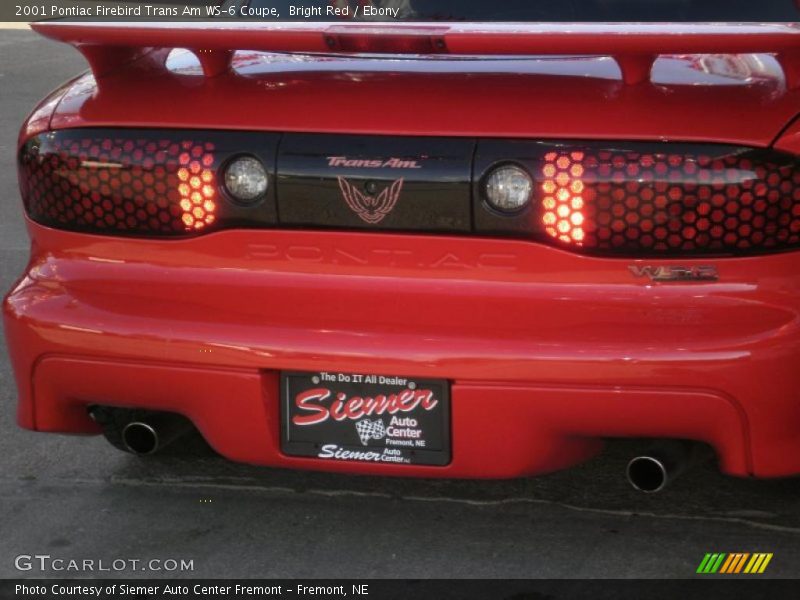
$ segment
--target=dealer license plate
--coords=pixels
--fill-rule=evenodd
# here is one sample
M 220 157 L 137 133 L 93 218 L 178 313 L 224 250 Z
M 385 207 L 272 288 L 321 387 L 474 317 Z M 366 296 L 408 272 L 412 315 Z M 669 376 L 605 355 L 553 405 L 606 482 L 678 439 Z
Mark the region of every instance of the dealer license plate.
M 392 376 L 330 372 L 286 372 L 281 374 L 281 450 L 288 455 L 334 460 L 413 465 L 447 465 L 450 461 L 450 408 L 449 385 L 447 381 Z

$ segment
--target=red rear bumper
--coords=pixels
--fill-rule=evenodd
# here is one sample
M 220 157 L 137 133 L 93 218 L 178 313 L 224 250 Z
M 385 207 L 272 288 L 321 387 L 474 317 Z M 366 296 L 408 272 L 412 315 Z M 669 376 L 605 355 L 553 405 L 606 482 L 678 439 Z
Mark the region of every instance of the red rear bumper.
M 721 276 L 718 282 L 653 284 L 630 273 L 628 260 L 583 257 L 521 241 L 290 231 L 227 231 L 187 241 L 124 240 L 58 232 L 30 224 L 36 242 L 30 268 L 5 302 L 5 327 L 20 394 L 19 423 L 40 431 L 97 433 L 85 406 L 95 404 L 168 410 L 188 415 L 217 451 L 232 459 L 267 465 L 395 475 L 457 477 L 510 477 L 563 468 L 594 454 L 605 437 L 693 438 L 713 445 L 725 472 L 736 475 L 777 476 L 800 473 L 800 405 L 798 397 L 800 274 L 795 253 L 744 259 L 646 262 L 651 265 L 715 264 Z M 452 463 L 444 468 L 334 462 L 283 456 L 279 442 L 278 372 L 282 370 L 319 370 L 442 378 L 452 381 Z

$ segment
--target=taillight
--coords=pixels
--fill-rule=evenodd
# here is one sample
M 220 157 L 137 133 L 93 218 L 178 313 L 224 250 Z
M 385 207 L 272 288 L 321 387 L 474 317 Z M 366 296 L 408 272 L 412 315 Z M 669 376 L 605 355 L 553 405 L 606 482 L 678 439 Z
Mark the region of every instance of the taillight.
M 201 230 L 206 227 L 213 226 L 217 219 L 217 212 L 219 203 L 214 164 L 214 144 L 209 142 L 201 143 L 186 141 L 180 144 L 179 168 L 177 174 L 181 213 L 180 223 L 185 231 Z M 176 147 L 173 143 L 170 148 Z M 161 169 L 162 173 L 167 170 Z
M 704 255 L 742 255 L 800 249 L 800 159 L 792 153 L 723 145 L 627 142 L 580 142 L 479 140 L 474 161 L 473 232 L 480 235 L 514 235 L 579 253 L 634 257 Z M 279 134 L 207 131 L 79 129 L 43 133 L 26 140 L 19 155 L 20 182 L 25 209 L 32 220 L 54 228 L 119 235 L 156 236 L 191 236 L 233 227 L 257 228 L 278 226 L 277 179 Z M 282 203 L 302 215 L 286 224 L 323 223 L 325 227 L 347 227 L 350 221 L 337 219 L 336 206 L 351 216 L 345 199 L 337 192 L 312 213 L 307 200 L 321 193 L 307 171 L 283 168 L 281 175 Z M 319 151 L 310 158 L 332 182 L 344 174 L 368 193 L 376 178 L 375 169 L 337 171 L 328 151 Z M 405 192 L 393 214 L 411 231 L 431 229 L 412 212 L 417 197 Z M 419 169 L 432 169 L 423 175 L 449 186 L 439 163 L 420 161 Z M 456 185 L 450 210 L 466 207 L 470 196 Z M 390 161 L 397 151 L 393 148 L 384 156 L 372 150 L 354 159 Z M 333 136 L 324 140 L 336 148 L 343 142 Z M 396 180 L 399 173 L 389 170 L 380 176 Z M 291 191 L 303 182 L 302 194 Z M 282 154 L 283 165 L 292 163 Z
M 568 151 L 560 153 L 550 152 L 545 157 L 545 163 L 542 169 L 542 178 L 541 189 L 543 193 L 541 202 L 542 212 L 541 220 L 547 234 L 563 242 L 570 243 L 583 244 L 586 238 L 585 205 L 584 197 L 587 192 L 584 181 L 584 168 L 582 164 L 584 153 L 579 151 Z
M 710 145 L 698 146 L 667 144 L 519 144 L 505 143 L 506 156 L 510 150 L 517 163 L 526 167 L 535 181 L 536 197 L 530 210 L 512 220 L 496 214 L 476 215 L 477 227 L 533 236 L 540 241 L 581 252 L 635 256 L 658 255 L 719 255 L 774 251 L 800 247 L 800 164 L 795 156 L 772 151 Z M 486 172 L 491 172 L 495 152 L 479 153 L 478 160 L 487 162 Z M 487 200 L 480 212 L 486 213 L 492 205 Z
M 249 161 L 272 160 L 272 146 L 262 138 L 258 142 L 247 134 L 231 134 L 188 132 L 160 132 L 145 130 L 99 130 L 67 130 L 42 134 L 27 141 L 20 154 L 20 186 L 27 213 L 34 221 L 57 228 L 124 235 L 176 236 L 195 235 L 244 220 L 254 223 L 274 222 L 268 206 L 262 208 L 256 201 L 245 207 L 228 201 L 220 181 L 220 165 L 243 150 L 247 150 Z M 259 158 L 251 156 L 263 150 L 268 154 Z

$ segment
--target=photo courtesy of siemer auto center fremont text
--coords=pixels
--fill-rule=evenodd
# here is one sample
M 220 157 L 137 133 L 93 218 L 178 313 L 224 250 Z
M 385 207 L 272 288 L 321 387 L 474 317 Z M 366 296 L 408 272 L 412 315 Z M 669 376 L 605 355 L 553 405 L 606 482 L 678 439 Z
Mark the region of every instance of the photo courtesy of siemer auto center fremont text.
M 0 8 L 0 600 L 352 598 L 375 600 L 794 599 L 800 571 L 800 0 L 6 0 Z

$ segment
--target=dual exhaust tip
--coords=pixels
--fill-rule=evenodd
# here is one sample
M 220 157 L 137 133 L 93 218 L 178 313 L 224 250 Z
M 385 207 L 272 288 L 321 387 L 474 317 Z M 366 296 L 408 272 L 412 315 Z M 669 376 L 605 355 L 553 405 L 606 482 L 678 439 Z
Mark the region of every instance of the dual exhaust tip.
M 698 445 L 691 442 L 677 441 L 665 441 L 652 446 L 648 451 L 631 459 L 626 466 L 626 477 L 633 488 L 644 493 L 656 493 L 662 491 L 676 478 L 696 462 L 701 455 Z M 139 456 L 147 456 L 155 454 L 193 429 L 191 422 L 179 415 L 164 413 L 153 413 L 142 418 L 128 422 L 121 430 L 121 444 L 126 451 Z
M 626 472 L 627 479 L 634 489 L 646 493 L 656 493 L 662 491 L 676 478 L 696 462 L 699 454 L 697 445 L 687 442 L 675 441 L 673 442 L 662 442 L 654 446 L 646 453 L 632 458 L 627 465 Z M 151 418 L 147 421 L 132 421 L 123 428 L 122 439 L 125 448 L 131 453 L 142 456 L 152 455 L 188 431 L 181 427 L 179 422 L 171 419 L 159 421 Z

